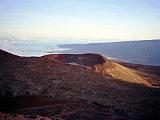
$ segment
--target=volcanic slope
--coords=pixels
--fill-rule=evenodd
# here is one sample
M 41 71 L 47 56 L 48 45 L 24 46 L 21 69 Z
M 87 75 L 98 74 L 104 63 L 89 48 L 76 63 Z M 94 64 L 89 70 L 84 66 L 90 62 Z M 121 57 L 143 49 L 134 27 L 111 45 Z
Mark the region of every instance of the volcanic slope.
M 1 62 L 0 67 L 0 111 L 8 113 L 15 113 L 22 114 L 33 117 L 34 119 L 34 115 L 46 116 L 52 119 L 73 120 L 115 120 L 120 119 L 129 120 L 133 119 L 134 120 L 152 119 L 156 120 L 160 119 L 160 89 L 158 88 L 149 87 L 148 84 L 139 84 L 118 79 L 114 78 L 114 76 L 106 74 L 100 72 L 95 72 L 95 66 L 100 64 L 104 64 L 109 68 L 117 64 L 105 58 L 100 55 L 95 54 L 73 55 L 52 55 L 40 57 L 22 57 L 16 56 L 1 50 L 0 53 Z M 72 59 L 79 59 L 79 62 Z M 129 68 L 122 66 L 130 70 L 132 68 Z M 3 118 L 0 114 L 0 119 Z M 74 58 L 73 56 L 79 56 Z
M 158 77 L 155 78 L 155 77 L 150 76 L 150 74 L 148 75 L 144 72 L 133 69 L 134 67 L 134 63 L 132 68 L 125 66 L 120 63 L 112 61 L 98 54 L 95 54 L 90 53 L 86 54 L 64 54 L 50 55 L 42 56 L 51 60 L 55 60 L 55 59 L 60 61 L 64 63 L 67 63 L 73 65 L 78 65 L 84 67 L 85 67 L 88 69 L 93 70 L 98 73 L 100 73 L 104 75 L 109 75 L 118 80 L 122 80 L 128 82 L 134 83 L 141 84 L 152 87 L 159 87 L 160 85 L 160 81 Z

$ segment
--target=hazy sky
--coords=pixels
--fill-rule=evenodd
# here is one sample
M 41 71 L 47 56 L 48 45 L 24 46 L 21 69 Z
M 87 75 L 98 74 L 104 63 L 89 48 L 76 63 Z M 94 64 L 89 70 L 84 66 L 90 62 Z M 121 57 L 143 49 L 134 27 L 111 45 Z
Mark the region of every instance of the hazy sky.
M 160 0 L 0 0 L 0 36 L 7 35 L 26 36 L 59 38 L 90 39 L 149 39 L 160 38 Z

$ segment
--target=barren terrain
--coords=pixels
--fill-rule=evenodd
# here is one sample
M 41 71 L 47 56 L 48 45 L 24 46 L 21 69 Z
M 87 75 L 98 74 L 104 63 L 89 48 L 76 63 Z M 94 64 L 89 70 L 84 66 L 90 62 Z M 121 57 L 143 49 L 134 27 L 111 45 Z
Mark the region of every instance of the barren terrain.
M 0 115 L 0 119 L 38 119 L 69 120 L 143 120 L 160 119 L 160 101 L 159 76 L 160 68 L 158 67 L 138 65 L 112 61 L 98 54 L 89 53 L 87 54 L 56 54 L 39 57 L 20 57 L 1 50 L 0 53 L 0 111 L 2 112 Z

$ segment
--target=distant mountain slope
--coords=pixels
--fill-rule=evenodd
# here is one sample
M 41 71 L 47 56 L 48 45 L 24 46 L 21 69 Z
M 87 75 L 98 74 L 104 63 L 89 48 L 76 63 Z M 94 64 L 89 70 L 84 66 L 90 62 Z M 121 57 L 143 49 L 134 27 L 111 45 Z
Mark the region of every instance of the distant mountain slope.
M 128 120 L 132 119 L 137 120 L 150 119 L 159 120 L 160 118 L 159 113 L 160 115 L 160 88 L 155 88 L 149 87 L 145 85 L 127 82 L 122 80 L 118 80 L 110 75 L 105 75 L 96 72 L 91 69 L 92 67 L 101 69 L 98 65 L 103 64 L 107 65 L 103 67 L 111 68 L 116 64 L 100 55 L 94 54 L 74 55 L 52 55 L 40 57 L 12 57 L 16 56 L 8 53 L 4 51 L 0 51 L 3 53 L 0 58 L 6 59 L 5 57 L 11 55 L 9 58 L 14 58 L 7 61 L 2 61 L 0 65 L 0 111 L 7 112 L 15 112 L 21 114 L 31 115 L 31 118 L 35 118 L 35 115 L 47 116 L 53 119 L 72 120 L 76 119 L 83 120 L 114 120 L 119 119 Z M 4 117 L 0 115 L 0 119 Z M 121 74 L 125 75 L 123 72 Z M 2 55 L 6 54 L 5 56 Z
M 115 58 L 118 60 L 127 62 L 131 63 L 142 64 L 151 65 L 160 66 L 160 53 L 159 55 L 160 47 L 160 40 L 148 40 L 144 41 L 134 41 L 120 42 L 102 43 L 84 44 L 63 45 L 60 45 L 61 48 L 70 48 L 70 50 L 67 50 L 63 52 L 66 53 L 84 53 L 88 52 L 101 54 L 108 57 Z

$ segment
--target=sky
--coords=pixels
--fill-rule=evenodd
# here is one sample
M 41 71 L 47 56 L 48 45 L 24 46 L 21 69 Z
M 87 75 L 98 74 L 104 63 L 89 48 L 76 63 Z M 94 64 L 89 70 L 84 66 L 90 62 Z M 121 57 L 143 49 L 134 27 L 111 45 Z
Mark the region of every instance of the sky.
M 75 39 L 94 39 L 98 40 L 101 39 L 124 40 L 160 39 L 160 0 L 0 0 L 0 36 L 7 36 L 12 35 L 20 37 L 41 37 L 52 38 Z

